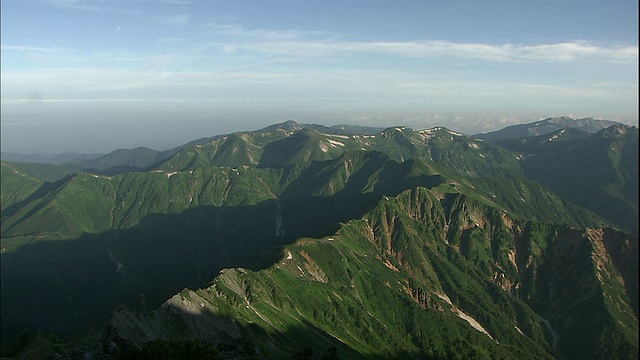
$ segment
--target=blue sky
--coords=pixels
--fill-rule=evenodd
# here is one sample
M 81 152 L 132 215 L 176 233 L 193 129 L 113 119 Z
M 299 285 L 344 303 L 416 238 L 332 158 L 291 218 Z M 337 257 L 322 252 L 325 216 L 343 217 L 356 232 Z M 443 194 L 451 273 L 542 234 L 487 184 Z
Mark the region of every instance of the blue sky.
M 289 119 L 307 123 L 389 126 L 400 124 L 422 129 L 442 125 L 469 135 L 556 115 L 610 119 L 638 126 L 638 1 L 517 1 L 334 1 L 128 0 L 6 0 L 2 2 L 1 42 L 2 66 L 2 150 L 27 153 L 102 152 L 139 146 L 166 149 L 197 138 L 235 131 L 255 129 Z

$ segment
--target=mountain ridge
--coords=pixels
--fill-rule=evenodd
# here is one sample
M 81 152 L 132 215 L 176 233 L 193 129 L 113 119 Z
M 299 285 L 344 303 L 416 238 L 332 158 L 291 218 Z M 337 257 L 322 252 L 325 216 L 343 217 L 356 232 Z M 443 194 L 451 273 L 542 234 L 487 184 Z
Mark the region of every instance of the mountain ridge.
M 637 129 L 620 125 L 589 135 L 571 130 L 526 140 L 538 144 L 551 138 L 553 147 L 527 146 L 513 150 L 440 127 L 420 131 L 396 125 L 371 135 L 332 133 L 290 122 L 257 131 L 236 133 L 197 140 L 146 169 L 110 174 L 93 171 L 72 173 L 52 183 L 27 175 L 24 165 L 2 162 L 2 349 L 16 355 L 41 341 L 56 349 L 101 348 L 94 332 L 79 343 L 67 337 L 112 320 L 100 337 L 115 340 L 115 352 L 140 352 L 150 344 L 169 344 L 176 341 L 205 341 L 215 352 L 240 341 L 260 356 L 293 356 L 307 346 L 353 358 L 448 358 L 456 356 L 486 358 L 577 358 L 594 354 L 637 355 L 637 255 L 637 235 L 619 231 L 621 216 L 604 218 L 584 208 L 599 206 L 597 202 L 581 208 L 562 195 L 562 186 L 530 178 L 551 163 L 583 175 L 588 186 L 572 187 L 577 192 L 592 188 L 610 196 L 611 210 L 621 210 L 616 199 L 626 199 L 637 182 Z M 42 327 L 64 337 L 63 342 L 36 335 L 21 346 L 9 346 L 6 339 L 24 328 Z M 38 301 L 41 291 L 50 294 L 46 302 Z M 587 163 L 575 160 L 588 153 Z M 111 350 L 99 350 L 100 354 L 112 356 Z M 595 330 L 581 330 L 598 323 Z
M 614 121 L 588 118 L 580 118 L 576 119 L 567 116 L 551 117 L 531 123 L 512 125 L 502 129 L 495 131 L 473 135 L 474 137 L 489 141 L 496 142 L 516 138 L 520 138 L 543 135 L 568 127 L 577 129 L 591 133 L 595 133 L 607 127 L 615 125 L 620 123 Z

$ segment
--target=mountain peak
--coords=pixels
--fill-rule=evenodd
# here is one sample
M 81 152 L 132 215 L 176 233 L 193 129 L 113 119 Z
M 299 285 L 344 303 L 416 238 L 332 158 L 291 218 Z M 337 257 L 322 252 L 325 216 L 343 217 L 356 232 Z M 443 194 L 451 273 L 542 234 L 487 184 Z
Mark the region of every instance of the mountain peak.
M 287 120 L 287 121 L 268 126 L 260 130 L 258 130 L 262 132 L 280 130 L 293 131 L 297 131 L 302 129 L 306 127 L 306 126 L 300 124 L 293 120 Z
M 621 124 L 616 124 L 601 130 L 593 135 L 598 137 L 607 138 L 621 138 L 625 137 L 631 133 L 631 132 L 635 132 L 636 137 L 638 133 L 638 129 L 632 126 Z
M 496 142 L 511 139 L 532 137 L 549 134 L 558 130 L 565 128 L 573 128 L 587 132 L 592 134 L 618 123 L 607 120 L 599 120 L 591 118 L 584 118 L 576 119 L 566 116 L 560 116 L 558 117 L 551 117 L 531 123 L 514 125 L 502 129 L 497 131 L 480 134 L 473 136 L 484 140 Z

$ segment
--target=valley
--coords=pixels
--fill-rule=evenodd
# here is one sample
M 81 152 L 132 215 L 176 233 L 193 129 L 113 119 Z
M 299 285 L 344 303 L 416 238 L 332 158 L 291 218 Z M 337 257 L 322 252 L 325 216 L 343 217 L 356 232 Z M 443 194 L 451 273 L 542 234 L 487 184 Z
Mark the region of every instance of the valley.
M 91 161 L 102 168 L 2 162 L 2 355 L 26 358 L 32 348 L 51 354 L 125 355 L 144 350 L 148 344 L 194 341 L 211 347 L 221 358 L 237 356 L 238 349 L 250 349 L 255 357 L 287 358 L 308 348 L 343 358 L 382 359 L 429 358 L 637 358 L 638 317 L 637 128 L 616 124 L 601 124 L 591 118 L 581 130 L 564 127 L 537 134 L 491 142 L 442 128 L 416 130 L 406 127 L 354 129 L 288 122 L 257 130 L 205 138 L 166 152 L 122 150 Z M 116 346 L 104 351 L 105 336 Z

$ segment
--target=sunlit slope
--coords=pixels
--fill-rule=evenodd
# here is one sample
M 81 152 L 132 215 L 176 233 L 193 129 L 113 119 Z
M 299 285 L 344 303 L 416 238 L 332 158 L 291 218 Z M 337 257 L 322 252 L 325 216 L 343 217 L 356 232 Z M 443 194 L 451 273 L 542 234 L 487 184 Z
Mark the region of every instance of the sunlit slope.
M 71 175 L 43 189 L 26 201 L 2 214 L 2 236 L 6 239 L 21 236 L 36 236 L 40 238 L 73 238 L 85 233 L 96 233 L 135 226 L 146 216 L 152 214 L 178 214 L 190 208 L 201 206 L 248 206 L 275 199 L 297 203 L 302 207 L 309 197 L 338 196 L 344 197 L 365 195 L 393 194 L 415 186 L 434 186 L 446 182 L 450 187 L 461 186 L 470 194 L 514 213 L 515 217 L 536 219 L 541 221 L 582 226 L 604 224 L 601 220 L 561 199 L 537 184 L 528 181 L 503 178 L 477 178 L 461 174 L 441 165 L 416 157 L 399 164 L 381 152 L 345 152 L 333 160 L 302 162 L 296 165 L 281 168 L 206 166 L 180 171 L 155 170 L 147 172 L 134 172 L 113 176 L 79 173 Z M 355 211 L 363 205 L 356 200 L 353 204 L 345 201 L 345 205 Z
M 29 175 L 9 163 L 1 162 L 0 165 L 0 191 L 1 195 L 0 200 L 1 209 L 3 210 L 9 206 L 19 202 L 25 199 L 35 191 L 43 182 L 43 181 Z
M 107 316 L 116 304 L 140 304 L 143 295 L 148 306 L 154 306 L 185 286 L 204 286 L 221 268 L 237 266 L 261 267 L 274 262 L 274 249 L 305 236 L 320 237 L 335 233 L 341 223 L 360 218 L 384 196 L 395 196 L 405 190 L 420 187 L 437 189 L 441 193 L 463 193 L 483 204 L 497 208 L 515 218 L 525 219 L 531 214 L 538 214 L 538 220 L 553 223 L 566 223 L 576 226 L 600 226 L 603 220 L 562 200 L 535 183 L 466 177 L 432 162 L 420 159 L 411 159 L 400 163 L 379 152 L 348 152 L 334 160 L 305 162 L 294 166 L 275 169 L 244 166 L 235 167 L 206 167 L 182 171 L 156 171 L 108 176 L 80 173 L 61 180 L 3 216 L 2 231 L 3 303 L 3 317 L 9 323 L 2 329 L 13 335 L 23 327 L 41 327 L 48 330 L 66 332 L 96 323 Z M 44 289 L 50 292 L 49 301 L 42 303 L 36 294 Z
M 583 147 L 579 136 L 561 151 L 536 153 L 533 157 L 441 128 L 418 131 L 398 126 L 372 135 L 323 133 L 321 129 L 290 124 L 267 131 L 244 132 L 196 141 L 146 171 L 112 175 L 78 172 L 51 183 L 41 183 L 3 166 L 2 257 L 2 344 L 25 328 L 39 328 L 67 336 L 96 325 L 101 327 L 119 304 L 128 306 L 117 315 L 118 329 L 134 343 L 155 338 L 234 338 L 243 335 L 269 354 L 287 355 L 311 344 L 322 350 L 333 345 L 346 357 L 437 357 L 542 358 L 560 353 L 567 359 L 583 343 L 577 354 L 637 354 L 637 307 L 637 238 L 607 228 L 619 218 L 607 220 L 557 195 L 558 184 L 528 180 L 530 161 L 540 156 L 541 171 L 549 171 L 548 179 L 561 179 L 560 165 L 591 181 L 611 171 L 616 173 L 602 182 L 588 181 L 620 199 L 633 195 L 634 149 L 626 130 L 593 135 Z M 146 314 L 186 287 L 195 290 L 207 301 L 200 303 L 175 297 L 159 312 Z M 604 163 L 590 176 L 578 154 L 590 155 L 592 164 Z M 245 268 L 224 271 L 210 289 L 211 282 L 223 268 Z M 192 299 L 195 293 L 187 289 L 181 296 Z M 586 189 L 580 182 L 574 182 L 576 192 Z M 215 321 L 200 314 L 216 313 Z M 552 332 L 543 324 L 549 320 Z
M 210 339 L 247 338 L 265 353 L 282 356 L 308 345 L 321 349 L 334 345 L 347 358 L 553 358 L 559 352 L 566 358 L 632 358 L 637 355 L 637 319 L 632 310 L 627 292 L 635 289 L 626 285 L 617 267 L 602 249 L 617 243 L 637 244 L 637 239 L 609 230 L 580 230 L 512 219 L 503 212 L 460 194 L 417 188 L 382 200 L 365 216 L 342 225 L 336 234 L 317 239 L 303 238 L 284 248 L 281 260 L 269 268 L 258 272 L 242 269 L 223 270 L 210 287 L 199 290 L 184 290 L 151 313 L 119 309 L 112 321 L 119 334 L 133 344 L 154 340 L 187 338 Z M 539 318 L 550 319 L 551 332 Z
M 321 161 L 335 159 L 346 152 L 363 151 L 378 151 L 397 161 L 403 161 L 410 158 L 421 158 L 438 163 L 455 170 L 474 176 L 523 176 L 516 155 L 498 146 L 441 128 L 418 131 L 404 127 L 393 127 L 374 135 L 348 135 L 323 133 L 310 128 L 302 128 L 296 131 L 280 129 L 268 132 L 255 131 L 227 135 L 208 143 L 186 147 L 171 157 L 157 165 L 157 169 L 169 171 L 180 171 L 209 166 L 229 166 L 234 167 L 245 165 L 276 168 L 289 166 L 309 161 Z

